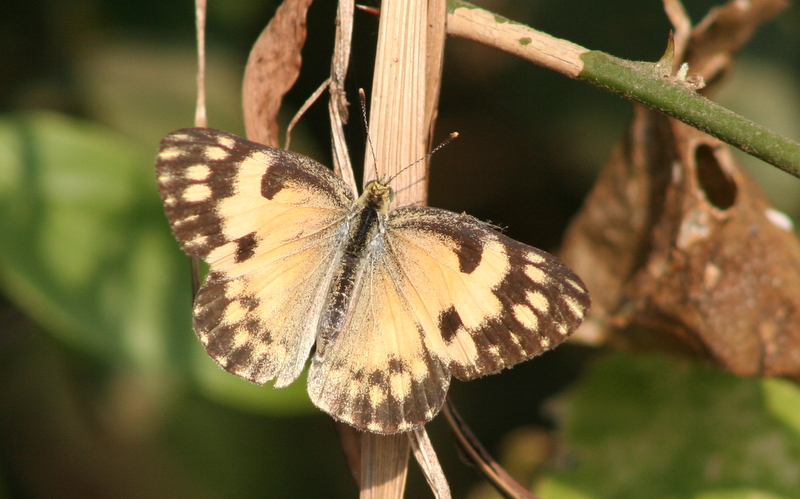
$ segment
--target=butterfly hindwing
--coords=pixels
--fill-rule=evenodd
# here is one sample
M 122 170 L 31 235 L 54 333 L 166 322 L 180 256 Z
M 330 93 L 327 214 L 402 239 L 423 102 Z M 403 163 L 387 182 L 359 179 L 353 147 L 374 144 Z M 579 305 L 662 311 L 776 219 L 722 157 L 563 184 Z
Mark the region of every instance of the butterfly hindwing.
M 156 165 L 159 187 L 173 231 L 186 253 L 204 258 L 211 269 L 194 302 L 195 331 L 208 352 L 224 369 L 258 384 L 277 378 L 276 386 L 286 386 L 299 375 L 314 342 L 317 317 L 327 291 L 325 282 L 335 260 L 342 222 L 354 200 L 349 189 L 325 167 L 303 156 L 253 143 L 221 131 L 210 129 L 185 129 L 169 134 L 162 142 Z
M 412 304 L 407 301 L 402 288 L 402 277 L 396 263 L 381 245 L 377 244 L 370 255 L 361 279 L 362 286 L 356 294 L 350 319 L 336 338 L 321 351 L 319 346 L 309 371 L 308 390 L 314 404 L 340 420 L 361 429 L 379 433 L 395 433 L 418 427 L 431 419 L 442 406 L 449 384 L 450 376 L 445 367 L 427 348 Z

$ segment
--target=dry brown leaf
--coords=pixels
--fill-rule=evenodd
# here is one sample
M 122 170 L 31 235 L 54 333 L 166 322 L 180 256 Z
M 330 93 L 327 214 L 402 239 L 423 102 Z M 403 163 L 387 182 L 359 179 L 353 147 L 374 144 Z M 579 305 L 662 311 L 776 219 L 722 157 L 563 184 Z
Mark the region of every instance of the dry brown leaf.
M 243 110 L 246 134 L 248 139 L 274 147 L 278 147 L 278 131 L 277 117 L 283 96 L 292 86 L 298 77 L 301 65 L 301 52 L 306 36 L 306 12 L 312 0 L 285 0 L 277 10 L 273 18 L 255 43 L 249 57 L 245 72 L 243 86 Z
M 634 342 L 651 332 L 670 334 L 695 351 L 708 357 L 717 365 L 740 375 L 764 375 L 800 378 L 800 244 L 787 218 L 772 207 L 759 187 L 739 168 L 729 150 L 724 144 L 686 125 L 670 119 L 672 149 L 666 159 L 673 163 L 659 220 L 650 233 L 651 247 L 642 264 L 624 289 L 618 319 L 627 327 L 627 336 Z
M 619 145 L 565 238 L 563 257 L 582 277 L 593 295 L 593 309 L 586 327 L 576 336 L 593 344 L 606 341 L 690 352 L 708 357 L 717 365 L 742 375 L 772 375 L 800 378 L 800 243 L 784 216 L 772 208 L 758 186 L 739 168 L 725 145 L 696 130 L 639 106 L 628 134 Z M 757 0 L 749 3 L 733 1 L 714 11 L 692 32 L 686 49 L 691 75 L 698 74 L 714 84 L 728 70 L 735 54 L 758 26 L 774 15 L 786 4 L 781 0 Z

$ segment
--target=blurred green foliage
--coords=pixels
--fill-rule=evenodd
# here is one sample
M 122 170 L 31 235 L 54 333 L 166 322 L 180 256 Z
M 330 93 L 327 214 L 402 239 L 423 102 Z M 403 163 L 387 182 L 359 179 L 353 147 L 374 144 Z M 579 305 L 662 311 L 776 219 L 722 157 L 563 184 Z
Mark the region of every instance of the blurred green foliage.
M 357 493 L 330 419 L 309 405 L 303 379 L 283 390 L 253 386 L 223 372 L 206 356 L 191 330 L 188 262 L 170 235 L 155 188 L 152 158 L 164 133 L 192 124 L 195 93 L 192 2 L 92 0 L 73 2 L 11 0 L 0 7 L 0 189 L 0 497 L 352 497 Z M 561 447 L 556 459 L 531 464 L 542 497 L 694 497 L 699 498 L 800 497 L 795 470 L 800 470 L 798 388 L 782 381 L 744 380 L 703 368 L 651 357 L 615 357 L 569 345 L 500 375 L 452 387 L 461 411 L 490 449 L 501 454 L 525 428 L 555 429 Z M 627 121 L 631 105 L 611 95 L 462 40 L 449 40 L 439 125 L 442 136 L 456 129 L 463 138 L 437 154 L 431 174 L 431 203 L 509 226 L 509 235 L 544 248 L 553 248 Z M 542 0 L 494 3 L 487 7 L 553 34 L 621 57 L 656 60 L 663 50 L 669 26 L 657 0 L 635 3 Z M 753 40 L 722 103 L 791 137 L 800 137 L 800 9 L 795 5 Z M 278 3 L 239 0 L 209 3 L 208 101 L 210 125 L 241 134 L 240 82 L 247 51 Z M 331 46 L 333 2 L 319 2 L 311 7 L 303 75 L 287 98 L 287 109 L 296 109 L 327 75 Z M 350 90 L 368 86 L 378 23 L 369 14 L 358 13 Z M 457 498 L 466 496 L 479 479 L 460 462 L 439 419 L 429 428 Z M 314 106 L 292 140 L 297 149 L 325 162 L 328 139 L 325 105 Z M 800 217 L 800 183 L 769 167 L 752 163 L 781 209 Z M 363 131 L 357 122 L 348 130 L 356 159 L 363 151 Z M 697 22 L 713 2 L 687 0 L 687 8 Z M 409 497 L 425 497 L 427 487 L 417 472 L 411 478 Z
M 796 497 L 800 491 L 800 432 L 800 391 L 794 383 L 775 379 L 744 379 L 708 368 L 653 356 L 611 356 L 592 366 L 580 383 L 556 404 L 565 445 L 562 465 L 541 486 L 539 492 L 543 498 L 578 497 L 680 497 L 705 498 Z

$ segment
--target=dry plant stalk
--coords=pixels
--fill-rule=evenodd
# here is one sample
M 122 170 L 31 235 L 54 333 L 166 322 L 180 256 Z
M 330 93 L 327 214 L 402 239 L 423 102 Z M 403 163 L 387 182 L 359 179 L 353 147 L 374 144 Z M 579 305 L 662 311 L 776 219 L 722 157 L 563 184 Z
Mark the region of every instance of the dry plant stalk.
M 442 53 L 445 34 L 445 2 L 441 0 L 387 0 L 382 3 L 370 111 L 370 130 L 374 151 L 367 147 L 364 166 L 365 183 L 376 175 L 380 178 L 387 178 L 423 157 L 428 151 L 435 116 L 441 77 Z M 365 433 L 362 438 L 362 453 L 361 498 L 402 498 L 405 486 L 410 439 L 414 439 L 415 454 L 437 497 L 449 497 L 449 490 L 427 437 L 412 433 L 386 436 Z M 427 161 L 420 161 L 393 180 L 396 205 L 425 204 L 427 197 Z
M 375 157 L 368 147 L 365 170 L 367 176 L 377 175 L 386 178 L 424 156 L 429 145 L 439 92 L 446 13 L 444 0 L 385 1 L 382 6 L 375 79 L 371 99 L 371 128 Z M 283 96 L 295 82 L 301 66 L 300 54 L 305 38 L 305 15 L 311 0 L 285 0 L 253 47 L 247 65 L 243 88 L 243 101 L 246 131 L 249 139 L 276 147 L 278 142 L 277 114 Z M 353 464 L 359 463 L 362 497 L 378 498 L 403 497 L 411 438 L 415 439 L 415 451 L 426 474 L 435 486 L 437 497 L 450 497 L 435 455 L 425 435 L 409 433 L 391 436 L 362 434 L 360 456 L 351 451 L 347 455 Z M 343 84 L 346 75 L 352 29 L 353 1 L 340 2 L 331 78 L 327 83 L 332 94 L 329 109 L 332 120 L 335 168 L 351 186 L 355 188 L 342 129 L 348 117 Z M 421 161 L 393 181 L 399 204 L 425 203 L 426 197 L 427 161 Z

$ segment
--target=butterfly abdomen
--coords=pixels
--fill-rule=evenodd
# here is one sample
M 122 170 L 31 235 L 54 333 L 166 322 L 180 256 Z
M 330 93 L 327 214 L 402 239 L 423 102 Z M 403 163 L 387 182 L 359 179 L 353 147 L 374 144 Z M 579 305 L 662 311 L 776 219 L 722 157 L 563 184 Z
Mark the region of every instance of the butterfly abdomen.
M 382 215 L 371 205 L 356 203 L 357 210 L 355 214 L 337 266 L 330 283 L 328 297 L 321 316 L 317 334 L 316 353 L 318 360 L 323 357 L 327 345 L 334 340 L 341 330 L 346 326 L 352 302 L 358 293 L 359 286 L 364 267 L 368 261 L 366 257 L 372 241 L 379 232 L 379 219 Z

